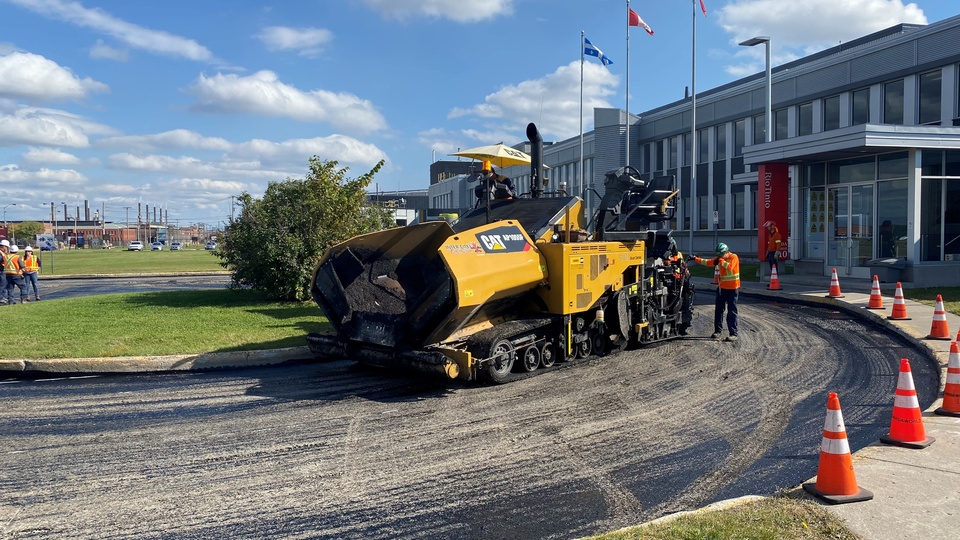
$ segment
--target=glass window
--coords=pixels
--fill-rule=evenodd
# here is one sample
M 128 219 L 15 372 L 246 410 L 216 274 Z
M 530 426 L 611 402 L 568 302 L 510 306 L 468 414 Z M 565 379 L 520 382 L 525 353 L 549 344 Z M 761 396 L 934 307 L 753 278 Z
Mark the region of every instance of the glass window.
M 742 119 L 735 122 L 734 129 L 734 156 L 738 157 L 743 155 L 743 149 L 745 145 L 745 120 Z
M 651 158 L 652 154 L 652 144 L 643 144 L 643 167 L 642 172 L 648 173 L 653 171 Z
M 941 261 L 942 232 L 941 221 L 942 213 L 942 184 L 945 180 L 923 178 L 921 186 L 920 246 L 920 261 Z
M 824 243 L 825 233 L 825 225 L 828 214 L 824 187 L 804 189 L 805 195 L 803 199 L 804 213 L 806 220 L 803 233 L 803 249 L 804 257 L 819 259 L 825 258 L 825 247 Z
M 908 152 L 898 152 L 896 153 L 879 155 L 878 168 L 878 179 L 906 178 L 908 175 Z M 902 205 L 906 200 L 905 196 L 900 201 Z
M 737 185 L 732 188 L 733 208 L 733 225 L 735 229 L 744 229 L 745 224 L 744 191 L 742 185 Z
M 749 189 L 750 195 L 749 200 L 750 208 L 757 209 L 758 199 L 758 187 L 756 183 L 752 183 L 754 184 L 749 184 Z M 751 214 L 750 224 L 748 228 L 752 229 L 756 229 L 758 226 L 757 220 L 758 216 L 758 212 L 754 210 Z
M 726 229 L 725 216 L 725 208 L 726 196 L 723 194 L 719 194 L 714 196 L 714 208 L 717 213 L 718 211 L 718 224 L 716 225 L 716 229 Z M 711 217 L 711 223 L 712 221 L 712 215 Z
M 840 95 L 825 98 L 823 104 L 823 130 L 826 131 L 837 129 L 840 127 Z
M 686 166 L 691 164 L 693 155 L 692 138 L 691 133 L 688 132 L 683 134 L 683 140 L 684 152 L 683 165 Z
M 827 163 L 827 179 L 829 184 L 864 182 L 872 181 L 876 179 L 876 161 L 874 157 L 866 157 L 845 160 L 833 161 Z
M 656 150 L 654 156 L 654 171 L 663 171 L 664 169 L 663 165 L 664 153 L 664 142 L 662 139 L 656 142 Z
M 677 168 L 678 164 L 678 146 L 680 137 L 672 137 L 668 140 L 669 142 L 669 162 L 668 166 L 671 170 Z
M 775 126 L 774 130 L 775 136 L 774 140 L 783 140 L 788 138 L 788 109 L 781 109 L 774 112 L 774 120 Z
M 812 102 L 799 105 L 798 110 L 798 136 L 808 135 L 813 133 L 813 104 Z
M 904 120 L 903 111 L 904 113 L 904 83 L 901 78 L 900 80 L 889 82 L 884 85 L 884 96 L 883 123 L 890 124 L 903 124 Z
M 715 160 L 720 161 L 726 159 L 726 125 L 715 126 L 715 133 L 716 149 Z
M 942 71 L 938 70 L 921 74 L 919 77 L 919 104 L 918 119 L 920 124 L 939 124 L 941 111 L 941 89 Z
M 759 144 L 765 142 L 765 120 L 764 115 L 758 115 L 753 117 L 753 144 Z
M 870 92 L 868 87 L 864 89 L 857 90 L 852 93 L 852 124 L 855 125 L 865 124 L 869 122 L 869 102 Z
M 697 145 L 698 159 L 697 163 L 705 163 L 709 162 L 709 137 L 710 129 L 702 129 L 698 131 L 698 141 Z
M 708 196 L 697 196 L 698 212 L 698 229 L 705 230 L 709 229 L 711 221 L 709 214 L 708 200 Z
M 907 200 L 908 192 L 907 179 L 877 182 L 877 212 L 878 234 L 876 258 L 901 258 L 906 257 L 907 211 L 904 201 Z

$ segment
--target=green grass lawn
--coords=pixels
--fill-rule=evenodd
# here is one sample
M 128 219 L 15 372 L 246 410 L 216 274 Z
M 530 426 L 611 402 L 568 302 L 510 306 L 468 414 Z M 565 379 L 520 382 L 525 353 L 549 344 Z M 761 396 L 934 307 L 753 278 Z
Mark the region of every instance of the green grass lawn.
M 109 250 L 99 249 L 77 249 L 40 252 L 42 267 L 41 276 L 55 276 L 94 274 L 127 274 L 181 272 L 204 272 L 225 270 L 219 264 L 220 259 L 213 255 L 213 251 L 207 251 L 200 248 L 185 249 L 180 251 L 169 251 L 166 247 L 161 251 L 149 251 L 149 243 L 143 252 L 131 251 L 118 247 Z
M 861 540 L 860 536 L 849 530 L 841 519 L 817 503 L 793 495 L 768 498 L 743 504 L 729 509 L 688 514 L 664 523 L 647 525 L 592 537 L 591 540 L 712 540 L 735 539 L 776 540 Z
M 129 293 L 51 300 L 3 307 L 6 333 L 12 336 L 22 336 L 29 347 L 4 348 L 0 355 L 4 358 L 53 358 L 188 354 L 211 352 L 268 349 L 306 345 L 306 333 L 327 330 L 326 320 L 316 303 L 268 302 L 262 293 L 246 290 L 218 290 Z

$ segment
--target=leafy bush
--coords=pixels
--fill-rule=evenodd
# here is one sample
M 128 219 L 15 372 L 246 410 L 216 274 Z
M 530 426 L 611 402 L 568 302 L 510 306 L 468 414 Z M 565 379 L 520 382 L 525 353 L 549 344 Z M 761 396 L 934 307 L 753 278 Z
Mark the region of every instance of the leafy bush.
M 221 260 L 220 265 L 232 272 L 232 284 L 235 288 L 248 287 L 266 292 L 273 299 L 302 301 L 310 298 L 310 286 L 314 269 L 327 248 L 354 236 L 387 228 L 394 224 L 388 211 L 376 206 L 367 206 L 366 189 L 383 165 L 382 160 L 369 172 L 355 179 L 346 178 L 347 167 L 338 169 L 337 161 L 322 161 L 315 156 L 310 159 L 310 171 L 305 179 L 289 179 L 269 184 L 262 199 L 255 199 L 245 192 L 239 196 L 240 216 L 228 225 L 215 253 Z

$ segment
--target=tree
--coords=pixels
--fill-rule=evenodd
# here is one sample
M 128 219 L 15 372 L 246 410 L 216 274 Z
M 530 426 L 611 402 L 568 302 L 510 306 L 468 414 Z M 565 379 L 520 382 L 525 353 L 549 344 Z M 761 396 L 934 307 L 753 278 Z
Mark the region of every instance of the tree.
M 353 236 L 386 228 L 394 225 L 388 210 L 366 204 L 366 189 L 385 162 L 380 161 L 371 171 L 355 179 L 346 178 L 347 168 L 338 168 L 337 161 L 323 161 L 314 155 L 309 161 L 309 172 L 305 179 L 289 179 L 269 184 L 261 200 L 245 192 L 238 197 L 240 208 L 239 217 L 228 225 L 215 254 L 222 259 L 220 265 L 232 272 L 232 286 L 259 289 L 276 299 L 301 301 L 309 299 L 313 271 L 326 249 Z
M 20 242 L 32 243 L 38 234 L 44 233 L 45 227 L 42 223 L 35 221 L 24 221 L 17 225 L 11 226 L 11 232 L 10 236 Z

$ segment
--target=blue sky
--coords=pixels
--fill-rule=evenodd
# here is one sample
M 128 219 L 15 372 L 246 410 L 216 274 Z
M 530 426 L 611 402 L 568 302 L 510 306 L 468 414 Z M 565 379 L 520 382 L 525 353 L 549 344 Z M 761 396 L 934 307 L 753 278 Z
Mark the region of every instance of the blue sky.
M 339 161 L 354 177 L 387 160 L 375 181 L 380 191 L 426 188 L 430 163 L 460 149 L 499 142 L 514 144 L 523 140 L 526 123 L 535 121 L 548 142 L 579 134 L 580 31 L 614 61 L 608 68 L 589 57 L 584 67 L 585 130 L 592 128 L 592 106 L 624 107 L 626 72 L 626 2 L 622 0 L 293 0 L 269 2 L 245 0 L 0 0 L 0 207 L 6 206 L 6 219 L 50 219 L 49 202 L 74 208 L 87 199 L 92 209 L 104 208 L 109 221 L 123 221 L 127 205 L 133 220 L 138 203 L 166 209 L 171 222 L 216 224 L 229 218 L 231 197 L 245 191 L 260 197 L 268 182 L 305 176 L 310 155 Z M 763 70 L 763 47 L 741 48 L 736 43 L 759 34 L 772 36 L 774 66 L 902 22 L 929 24 L 958 14 L 956 2 L 940 0 L 706 0 L 707 17 L 697 11 L 697 88 L 701 91 Z M 695 4 L 690 0 L 633 0 L 629 5 L 655 30 L 653 37 L 635 27 L 630 30 L 630 109 L 634 114 L 680 99 L 691 82 L 691 30 Z

